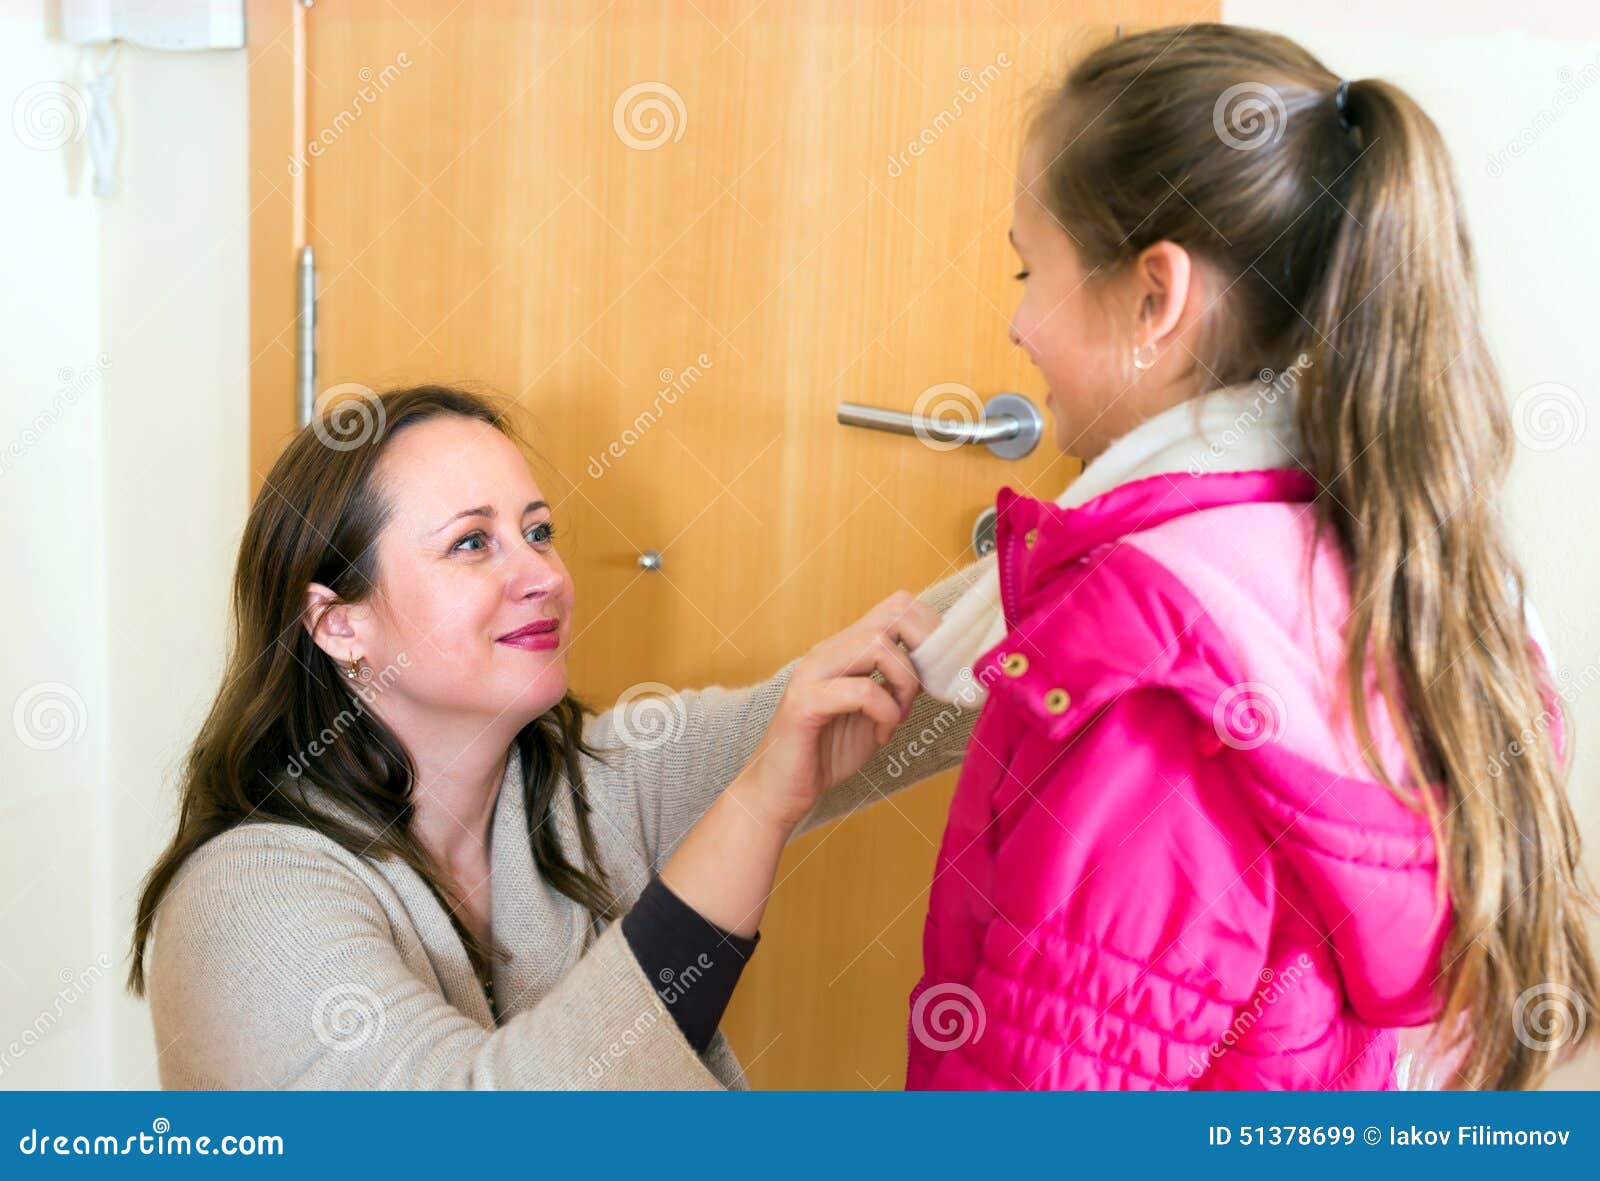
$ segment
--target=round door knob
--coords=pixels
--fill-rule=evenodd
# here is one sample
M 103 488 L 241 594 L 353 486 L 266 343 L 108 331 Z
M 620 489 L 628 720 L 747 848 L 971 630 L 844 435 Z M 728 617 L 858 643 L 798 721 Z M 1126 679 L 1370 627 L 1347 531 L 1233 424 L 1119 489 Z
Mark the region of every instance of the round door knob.
M 639 568 L 644 571 L 659 571 L 662 567 L 662 556 L 660 552 L 652 549 L 644 551 L 639 555 L 638 562 Z
M 997 510 L 991 505 L 980 512 L 974 523 L 971 534 L 971 544 L 975 558 L 982 558 L 995 550 L 997 543 Z

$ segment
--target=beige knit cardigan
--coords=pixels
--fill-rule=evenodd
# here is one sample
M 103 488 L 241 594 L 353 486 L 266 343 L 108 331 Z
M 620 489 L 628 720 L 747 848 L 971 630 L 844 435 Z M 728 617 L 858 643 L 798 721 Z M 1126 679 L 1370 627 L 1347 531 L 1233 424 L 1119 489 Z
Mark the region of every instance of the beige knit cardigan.
M 277 822 L 246 822 L 207 842 L 189 857 L 158 908 L 149 950 L 148 987 L 163 1088 L 711 1089 L 746 1085 L 738 1062 L 720 1031 L 702 1056 L 687 1043 L 614 924 L 591 924 L 586 911 L 540 878 L 527 839 L 519 757 L 512 747 L 491 828 L 492 932 L 513 958 L 495 965 L 493 987 L 501 1012 L 498 1027 L 450 918 L 422 879 L 406 865 L 358 857 L 314 830 Z M 713 686 L 672 699 L 672 739 L 653 749 L 620 741 L 640 719 L 615 709 L 589 719 L 585 734 L 606 760 L 586 760 L 584 772 L 599 856 L 625 909 L 751 756 L 782 694 L 792 663 L 766 682 L 739 690 Z M 976 711 L 921 695 L 891 742 L 859 773 L 822 800 L 800 828 L 804 832 L 958 763 L 970 734 Z M 923 600 L 942 612 L 992 564 L 991 557 L 925 590 Z M 582 864 L 569 792 L 555 820 L 568 858 Z M 898 776 L 888 774 L 891 758 L 910 762 Z

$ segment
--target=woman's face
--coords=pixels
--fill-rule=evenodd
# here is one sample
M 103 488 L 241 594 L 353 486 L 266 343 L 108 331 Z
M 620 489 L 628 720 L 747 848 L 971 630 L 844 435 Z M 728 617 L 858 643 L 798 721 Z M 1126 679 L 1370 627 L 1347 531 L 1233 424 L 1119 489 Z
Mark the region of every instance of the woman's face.
M 1039 199 L 1044 193 L 1040 172 L 1046 158 L 1040 148 L 1030 147 L 1023 157 L 1014 198 L 1011 240 L 1021 262 L 1022 296 L 1010 323 L 1010 340 L 1025 349 L 1045 381 L 1056 444 L 1064 452 L 1090 460 L 1139 421 L 1179 396 L 1168 389 L 1175 342 L 1164 335 L 1179 325 L 1185 301 L 1171 298 L 1173 292 L 1187 292 L 1190 258 L 1170 241 L 1151 246 L 1126 272 L 1113 277 L 1084 272 L 1072 239 Z M 1164 354 L 1148 372 L 1134 372 L 1130 361 L 1134 344 L 1147 344 Z
M 405 428 L 393 438 L 374 475 L 392 513 L 377 542 L 377 592 L 354 618 L 360 642 L 351 649 L 362 653 L 378 678 L 392 669 L 392 681 L 382 684 L 378 712 L 391 723 L 428 725 L 426 718 L 513 733 L 560 701 L 567 689 L 566 654 L 572 633 L 573 583 L 552 542 L 551 512 L 517 446 L 497 429 L 475 419 L 446 414 Z M 518 638 L 512 634 L 531 625 L 550 629 Z

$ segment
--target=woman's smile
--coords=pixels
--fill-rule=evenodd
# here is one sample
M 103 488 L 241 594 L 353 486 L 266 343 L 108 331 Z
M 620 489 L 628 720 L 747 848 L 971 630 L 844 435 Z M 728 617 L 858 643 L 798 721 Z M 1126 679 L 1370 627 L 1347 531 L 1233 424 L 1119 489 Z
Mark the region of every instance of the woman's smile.
M 553 618 L 542 618 L 499 637 L 497 643 L 512 647 L 530 651 L 556 649 L 560 644 L 560 620 Z

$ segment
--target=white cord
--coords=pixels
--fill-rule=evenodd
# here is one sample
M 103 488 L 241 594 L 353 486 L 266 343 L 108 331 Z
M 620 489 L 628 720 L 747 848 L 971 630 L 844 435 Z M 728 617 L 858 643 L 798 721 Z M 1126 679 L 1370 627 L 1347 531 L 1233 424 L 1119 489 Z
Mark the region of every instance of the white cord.
M 115 79 L 114 69 L 118 54 L 118 43 L 112 42 L 101 59 L 95 75 L 88 83 L 91 108 L 87 134 L 89 155 L 94 169 L 94 194 L 100 198 L 112 197 L 116 191 L 116 166 L 118 130 L 112 97 Z

